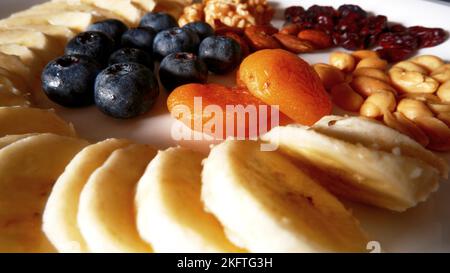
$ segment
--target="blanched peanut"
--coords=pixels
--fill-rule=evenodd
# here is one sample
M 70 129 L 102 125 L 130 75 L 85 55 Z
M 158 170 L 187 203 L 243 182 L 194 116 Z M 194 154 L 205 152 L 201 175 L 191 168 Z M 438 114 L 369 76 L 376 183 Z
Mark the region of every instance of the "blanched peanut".
M 321 78 L 322 82 L 327 90 L 331 90 L 332 87 L 345 81 L 345 77 L 344 73 L 332 65 L 324 64 L 319 63 L 319 64 L 312 65 L 314 69 L 319 76 Z
M 439 88 L 437 92 L 437 96 L 443 101 L 448 102 L 450 102 L 450 81 L 446 81 L 448 82 L 443 83 Z
M 388 83 L 390 80 L 388 76 L 384 71 L 374 68 L 364 67 L 363 68 L 359 68 L 354 71 L 353 74 L 356 77 L 361 76 L 365 76 L 374 78 Z
M 430 149 L 441 152 L 445 152 L 450 151 L 450 128 L 442 121 L 436 118 L 432 117 L 418 117 L 415 122 L 425 133 L 429 138 L 430 142 L 427 147 Z
M 401 113 L 407 117 L 409 119 L 414 121 L 417 117 L 433 117 L 434 115 L 424 102 L 412 99 L 402 99 L 399 103 L 397 107 L 397 111 Z
M 330 64 L 345 72 L 350 72 L 354 70 L 356 63 L 355 58 L 351 55 L 347 53 L 343 52 L 334 52 L 330 54 L 329 60 Z
M 360 108 L 364 101 L 362 97 L 352 89 L 348 83 L 342 83 L 334 86 L 331 90 L 331 96 L 333 101 L 336 105 L 344 110 L 354 112 L 358 112 Z
M 386 91 L 381 91 L 373 94 L 368 97 L 361 107 L 360 114 L 367 117 L 374 118 L 381 117 L 387 111 L 391 112 L 395 110 L 396 106 L 396 102 L 395 97 L 392 92 Z
M 450 113 L 442 113 L 438 115 L 437 118 L 442 121 L 448 126 L 450 126 Z
M 411 63 L 412 62 L 426 68 L 429 71 L 433 71 L 444 65 L 444 61 L 440 58 L 436 56 L 432 55 L 420 55 L 422 56 L 418 56 L 411 59 Z
M 439 103 L 441 101 L 436 95 L 427 93 L 404 93 L 399 97 L 400 99 L 407 98 L 418 100 L 424 102 L 435 102 Z
M 372 58 L 366 58 L 361 60 L 358 64 L 356 68 L 368 67 L 377 69 L 384 70 L 386 69 L 388 65 L 387 61 L 384 60 L 379 58 L 375 58 L 371 57 Z
M 418 72 L 422 74 L 428 75 L 429 71 L 425 68 L 422 66 L 409 61 L 403 61 L 394 65 L 393 68 L 400 68 L 408 72 Z
M 425 147 L 429 144 L 429 139 L 427 135 L 413 122 L 404 116 L 402 113 L 398 112 L 393 113 L 389 112 L 385 112 L 383 119 L 384 123 L 388 126 L 408 136 L 413 139 L 420 144 Z
M 432 77 L 441 83 L 446 83 L 444 82 L 450 81 L 450 64 L 446 64 L 442 66 L 435 70 L 431 73 L 431 77 Z
M 393 93 L 394 94 L 396 94 L 396 91 L 387 83 L 383 81 L 370 77 L 363 76 L 361 77 L 357 77 L 352 79 L 351 85 L 355 91 L 362 95 L 362 96 L 367 97 L 376 92 L 381 91 L 389 91 Z
M 435 113 L 437 115 L 441 113 L 450 113 L 450 104 L 448 104 L 443 102 L 439 103 L 433 102 L 427 102 L 427 105 L 431 111 Z
M 391 81 L 396 88 L 404 92 L 417 93 L 434 93 L 437 89 L 439 87 L 439 83 L 434 79 L 421 73 L 413 71 L 407 71 L 402 68 L 398 67 L 393 67 L 389 72 L 389 74 Z
M 350 54 L 358 60 L 356 61 L 359 61 L 363 59 L 370 58 L 379 58 L 379 56 L 377 52 L 376 51 L 366 50 L 357 50 L 359 51 L 355 51 Z

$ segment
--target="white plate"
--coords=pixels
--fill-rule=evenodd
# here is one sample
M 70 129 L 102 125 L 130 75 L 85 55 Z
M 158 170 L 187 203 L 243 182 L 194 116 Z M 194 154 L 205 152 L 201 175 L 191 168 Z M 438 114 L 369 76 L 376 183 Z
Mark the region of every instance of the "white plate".
M 444 181 L 439 191 L 432 196 L 428 201 L 405 213 L 399 214 L 352 204 L 349 205 L 373 239 L 379 242 L 383 250 L 389 252 L 450 252 L 450 198 L 450 188 L 449 181 Z M 66 119 L 74 123 L 77 130 L 81 136 L 93 141 L 113 137 L 125 137 L 141 142 L 152 144 L 160 148 L 164 148 L 175 145 L 180 144 L 171 137 L 171 129 L 174 123 L 173 119 L 168 115 L 165 104 L 167 95 L 162 91 L 157 104 L 151 112 L 139 118 L 125 121 L 112 119 L 101 114 L 95 107 L 79 110 L 72 110 L 56 107 L 58 112 Z M 301 0 L 294 1 L 285 0 L 274 3 L 278 9 L 276 18 L 282 18 L 283 8 L 289 6 L 299 4 L 308 7 L 313 4 L 338 6 L 342 4 L 358 4 L 369 11 L 388 16 L 389 20 L 402 23 L 408 26 L 417 25 L 450 29 L 450 5 L 436 1 L 404 0 L 391 1 L 347 0 Z M 1 0 L 0 5 L 0 16 L 4 17 L 17 10 L 23 9 L 35 3 L 44 2 L 39 0 Z M 434 48 L 423 50 L 419 53 L 437 54 L 450 62 L 450 40 L 446 43 Z M 301 55 L 312 63 L 327 62 L 328 52 Z M 213 77 L 209 80 L 230 85 L 234 84 L 234 74 L 226 77 Z M 208 146 L 206 142 L 193 141 L 180 143 L 201 150 L 207 150 Z M 280 25 L 282 20 L 275 20 L 275 25 Z

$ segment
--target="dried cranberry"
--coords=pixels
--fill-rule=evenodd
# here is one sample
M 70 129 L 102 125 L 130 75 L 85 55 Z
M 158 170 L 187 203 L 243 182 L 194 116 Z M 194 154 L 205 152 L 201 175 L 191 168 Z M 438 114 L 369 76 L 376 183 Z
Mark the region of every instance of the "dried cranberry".
M 340 20 L 336 28 L 337 31 L 341 33 L 345 33 L 349 32 L 350 33 L 357 33 L 360 31 L 361 27 L 361 25 L 351 20 L 343 19 L 345 20 Z
M 378 49 L 377 51 L 379 55 L 381 58 L 386 60 L 389 62 L 397 62 L 410 58 L 415 52 L 416 51 L 412 49 L 400 48 L 385 48 L 383 49 Z
M 342 35 L 340 39 L 340 45 L 344 48 L 350 50 L 357 50 L 364 49 L 365 47 L 365 37 L 359 35 L 355 33 L 347 33 L 343 35 Z
M 389 32 L 399 33 L 400 32 L 404 32 L 408 29 L 406 27 L 401 24 L 396 24 L 389 27 Z
M 338 9 L 339 16 L 344 17 L 346 17 L 352 14 L 353 15 L 355 15 L 359 18 L 363 18 L 367 17 L 367 12 L 357 5 L 341 5 Z
M 306 22 L 297 23 L 298 26 L 299 24 L 300 30 L 310 29 L 314 28 L 314 24 L 311 22 L 304 21 Z
M 429 28 L 418 26 L 408 27 L 408 32 L 418 38 L 419 42 L 419 47 L 421 48 L 428 47 L 432 47 L 442 43 L 446 40 L 447 36 L 447 34 L 443 29 L 439 28 Z
M 286 9 L 284 14 L 285 18 L 288 22 L 294 22 L 292 23 L 300 22 L 302 21 L 302 17 L 304 17 L 306 12 L 304 8 L 300 6 L 293 6 Z
M 396 33 L 392 33 L 386 32 L 388 33 L 382 33 L 379 37 L 378 41 L 378 45 L 384 48 L 390 49 L 394 48 L 399 49 L 413 49 L 413 50 L 418 48 L 419 42 L 418 38 L 406 32 Z
M 324 15 L 333 17 L 337 15 L 336 11 L 333 7 L 329 6 L 324 6 L 314 5 L 310 7 L 309 7 L 306 12 L 308 16 L 310 16 L 316 18 L 321 15 Z
M 362 35 L 376 35 L 384 31 L 387 27 L 387 18 L 386 16 L 378 15 L 379 16 L 375 16 L 367 17 L 363 22 L 364 25 L 361 30 Z
M 328 34 L 330 34 L 333 32 L 335 24 L 334 19 L 332 16 L 325 15 L 321 15 L 317 17 L 317 20 L 315 28 L 318 29 L 320 29 L 324 31 Z

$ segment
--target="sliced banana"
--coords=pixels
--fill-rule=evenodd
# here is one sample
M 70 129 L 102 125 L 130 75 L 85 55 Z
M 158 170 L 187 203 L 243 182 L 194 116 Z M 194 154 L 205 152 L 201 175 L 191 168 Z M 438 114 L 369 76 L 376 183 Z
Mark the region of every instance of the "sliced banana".
M 143 174 L 149 162 L 156 155 L 156 150 L 146 145 L 131 145 L 131 146 L 114 151 L 104 164 L 92 174 L 83 189 L 80 196 L 77 220 L 82 235 L 86 242 L 88 247 L 91 252 L 151 252 L 151 247 L 140 238 L 136 225 L 136 221 L 134 205 L 134 200 L 135 188 L 140 178 Z
M 103 164 L 114 151 L 130 145 L 130 141 L 117 139 L 110 139 L 88 146 L 75 156 L 66 168 L 64 172 L 57 180 L 48 199 L 43 216 L 43 230 L 50 241 L 59 252 L 87 252 L 88 248 L 78 228 L 77 217 L 79 202 L 79 198 L 82 190 L 92 173 Z
M 36 135 L 38 134 L 23 134 L 21 135 L 8 135 L 0 138 L 0 150 L 5 147 L 19 140 L 32 136 Z
M 51 134 L 41 134 L 19 140 L 7 146 L 0 150 L 0 252 L 51 252 L 56 251 L 45 236 L 41 229 L 41 217 L 47 197 L 53 184 L 75 154 L 88 144 L 85 140 Z
M 357 252 L 365 250 L 367 238 L 356 220 L 335 197 L 282 155 L 276 152 L 264 152 L 260 150 L 260 143 L 248 141 L 238 141 L 228 140 L 212 149 L 209 156 L 204 162 L 202 177 L 203 186 L 201 195 L 207 210 L 214 214 L 224 227 L 229 239 L 235 244 L 252 252 Z
M 449 169 L 447 162 L 443 159 L 425 148 L 414 140 L 381 123 L 371 119 L 356 117 L 352 117 L 326 116 L 316 123 L 312 128 L 316 131 L 325 135 L 355 144 L 361 144 L 367 147 L 388 152 L 398 152 L 402 155 L 419 159 L 438 169 L 442 177 L 447 178 Z
M 30 101 L 25 97 L 20 95 L 17 95 L 11 92 L 6 90 L 2 87 L 0 85 L 0 107 L 11 106 L 16 106 L 27 107 L 31 105 Z
M 65 48 L 66 45 L 69 40 L 75 36 L 75 32 L 69 28 L 68 27 L 51 25 L 20 25 L 22 26 L 18 26 L 9 28 L 11 30 L 21 30 L 36 31 L 41 33 L 49 37 L 62 48 Z
M 2 136 L 15 134 L 38 133 L 51 133 L 68 136 L 76 136 L 76 134 L 72 124 L 66 122 L 58 116 L 57 116 L 53 110 L 48 110 L 26 107 L 0 107 L 0 137 Z
M 0 68 L 0 84 L 8 87 L 7 90 L 9 90 L 15 94 L 18 95 L 28 96 L 30 94 L 27 91 L 30 87 L 25 83 L 23 79 L 16 75 L 1 67 Z
M 293 158 L 320 181 L 324 186 L 337 195 L 356 201 L 396 211 L 404 211 L 427 199 L 431 193 L 438 189 L 439 171 L 434 167 L 417 158 L 401 155 L 400 151 L 387 152 L 365 147 L 360 144 L 355 144 L 325 135 L 308 128 L 299 126 L 289 126 L 287 127 L 277 127 L 262 137 L 262 139 L 274 145 L 278 145 L 280 150 Z
M 30 68 L 25 65 L 18 56 L 11 55 L 3 53 L 0 52 L 0 67 L 1 67 L 10 72 L 17 75 L 26 81 L 30 81 L 34 79 L 33 76 L 34 76 L 31 72 Z
M 160 151 L 156 157 L 152 160 L 143 176 L 138 184 L 136 195 L 137 221 L 139 232 L 143 239 L 150 243 L 155 252 L 237 252 L 241 250 L 231 244 L 226 237 L 222 227 L 214 216 L 204 211 L 200 196 L 201 190 L 201 175 L 203 155 L 183 148 L 170 148 L 164 151 Z
M 4 44 L 0 45 L 0 52 L 5 53 L 3 54 L 13 55 L 19 57 L 23 64 L 24 64 L 28 67 L 32 68 L 41 69 L 44 67 L 44 63 L 40 60 L 36 53 L 24 46 L 16 44 Z

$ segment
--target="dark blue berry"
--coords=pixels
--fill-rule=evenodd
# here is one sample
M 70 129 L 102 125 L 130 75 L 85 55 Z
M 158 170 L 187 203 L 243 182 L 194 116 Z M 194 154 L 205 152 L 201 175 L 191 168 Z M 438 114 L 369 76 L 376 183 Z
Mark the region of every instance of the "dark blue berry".
M 214 73 L 219 74 L 224 74 L 229 72 L 235 69 L 239 64 L 241 60 L 242 56 L 240 45 L 234 40 L 230 38 L 222 36 L 211 36 L 204 39 L 201 43 L 199 49 L 199 58 L 205 62 L 209 70 Z
M 133 62 L 141 64 L 146 66 L 151 70 L 153 70 L 154 66 L 153 60 L 150 54 L 142 50 L 134 48 L 123 48 L 118 50 L 111 55 L 109 59 L 109 65 L 112 65 L 118 63 L 124 63 Z
M 41 78 L 43 90 L 51 100 L 61 105 L 68 107 L 81 107 L 93 104 L 94 100 L 94 86 L 96 77 L 101 70 L 101 66 L 95 61 L 85 56 L 79 55 L 65 55 L 54 60 L 47 64 L 42 73 Z
M 198 21 L 196 22 L 192 22 L 185 25 L 182 27 L 185 28 L 190 29 L 195 32 L 199 37 L 201 41 L 207 37 L 214 35 L 214 29 L 208 24 L 204 22 Z
M 183 52 L 195 52 L 197 39 L 195 38 L 196 34 L 191 31 L 181 28 L 176 27 L 170 29 L 159 32 L 156 36 L 153 45 L 153 52 L 156 57 L 160 60 L 172 53 Z
M 146 51 L 151 54 L 153 50 L 153 42 L 156 35 L 156 31 L 149 27 L 139 27 L 137 28 L 132 28 L 125 32 L 122 36 L 121 41 L 122 47 L 128 47 L 141 49 Z
M 208 70 L 205 63 L 199 59 L 196 55 L 192 53 L 183 52 L 181 53 L 173 53 L 165 57 L 162 61 L 160 65 L 159 74 L 160 80 L 162 84 L 167 91 L 171 91 L 177 87 L 189 83 L 206 83 L 208 76 Z
M 136 63 L 119 63 L 108 67 L 98 75 L 95 84 L 95 102 L 98 108 L 107 115 L 117 118 L 132 118 L 149 111 L 154 104 L 159 94 L 159 90 L 158 83 L 153 73 L 146 66 Z
M 142 18 L 139 25 L 141 27 L 151 27 L 157 32 L 179 26 L 175 18 L 168 14 L 163 12 L 150 12 L 146 14 L 142 17 Z
M 87 32 L 83 32 L 79 34 L 70 40 L 65 49 L 65 54 L 69 55 L 71 54 L 84 55 L 94 59 L 100 63 L 104 63 L 108 60 L 109 56 L 114 50 L 114 41 L 107 35 L 101 32 L 93 31 L 89 31 Z
M 120 45 L 121 38 L 122 34 L 128 30 L 128 28 L 124 23 L 119 20 L 115 19 L 108 19 L 106 20 L 100 21 L 95 23 L 91 25 L 87 28 L 87 31 L 96 31 L 104 33 L 108 35 L 115 41 L 116 45 Z

